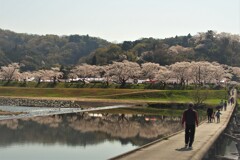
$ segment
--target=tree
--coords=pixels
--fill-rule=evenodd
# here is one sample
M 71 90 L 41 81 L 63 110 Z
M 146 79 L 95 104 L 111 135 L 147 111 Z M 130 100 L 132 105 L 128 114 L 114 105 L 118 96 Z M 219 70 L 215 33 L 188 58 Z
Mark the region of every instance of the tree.
M 201 90 L 198 88 L 196 89 L 195 89 L 191 96 L 194 104 L 197 106 L 199 106 L 203 105 L 204 101 L 206 101 L 209 96 L 209 91 L 207 90 Z
M 240 67 L 232 67 L 231 69 L 234 76 L 235 78 L 236 76 L 236 81 L 238 79 L 239 81 L 240 77 Z
M 225 72 L 224 68 L 219 63 L 213 62 L 212 63 L 212 68 L 211 72 L 212 78 L 213 76 L 215 80 L 219 83 L 220 83 L 221 79 L 222 81 L 225 76 L 226 75 Z
M 130 62 L 126 60 L 122 61 L 124 62 L 113 62 L 113 64 L 109 65 L 109 76 L 111 76 L 113 80 L 117 81 L 117 82 L 121 83 L 121 87 L 124 87 L 126 83 L 126 81 L 130 79 L 131 78 L 133 79 L 138 77 L 140 73 L 140 66 L 138 64 L 134 62 Z
M 19 80 L 24 82 L 24 84 L 26 84 L 27 80 L 33 77 L 34 77 L 32 72 L 22 72 L 24 73 L 20 73 Z
M 165 88 L 167 82 L 171 77 L 172 79 L 173 73 L 173 72 L 166 67 L 163 66 L 162 65 L 156 75 L 156 79 L 162 83 L 163 83 L 163 87 Z
M 0 71 L 0 75 L 1 79 L 6 80 L 8 83 L 13 80 L 17 80 L 20 74 L 19 72 L 20 66 L 18 63 L 12 63 L 6 66 L 2 66 Z
M 33 72 L 33 74 L 39 85 L 42 82 L 40 81 L 45 81 L 47 82 L 52 81 L 54 85 L 55 83 L 56 85 L 57 80 L 64 75 L 62 74 L 64 73 L 60 72 L 60 68 L 57 67 L 53 68 L 55 67 L 51 68 L 50 70 L 40 70 Z
M 210 79 L 208 79 L 212 76 L 211 74 L 212 72 L 211 67 L 212 69 L 212 64 L 208 62 L 204 61 L 194 62 L 195 61 L 191 62 L 190 69 L 189 67 L 190 73 L 190 77 L 194 84 L 198 84 L 199 85 L 203 84 L 207 82 L 210 82 Z
M 125 41 L 123 42 L 121 48 L 122 46 L 122 50 L 126 51 L 131 49 L 132 47 L 133 46 L 131 41 Z
M 180 85 L 183 86 L 184 86 L 189 77 L 189 73 L 190 63 L 188 62 L 177 62 L 175 63 L 171 65 L 170 64 L 170 69 L 173 73 L 173 75 L 176 79 L 180 81 Z
M 148 63 L 143 63 L 141 66 L 141 77 L 144 78 L 148 78 L 150 80 L 154 79 L 160 68 L 160 65 L 156 63 L 146 62 Z
M 57 80 L 63 76 L 63 72 L 60 72 L 60 68 L 58 67 L 52 67 L 51 70 L 46 70 L 47 74 L 49 78 L 49 79 L 53 80 L 53 84 L 56 84 Z
M 75 66 L 73 69 L 71 69 L 70 73 L 71 71 L 71 75 L 75 75 L 73 74 L 77 75 L 78 79 L 79 77 L 81 82 L 82 81 L 85 85 L 86 81 L 86 78 L 92 77 L 97 74 L 93 71 L 96 71 L 94 70 L 95 66 L 86 64 L 82 64 L 80 65 Z

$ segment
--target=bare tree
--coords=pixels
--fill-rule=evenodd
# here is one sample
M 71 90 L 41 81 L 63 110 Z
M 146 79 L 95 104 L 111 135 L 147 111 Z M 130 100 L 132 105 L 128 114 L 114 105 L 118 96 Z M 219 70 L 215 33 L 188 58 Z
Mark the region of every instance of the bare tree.
M 192 92 L 191 97 L 193 101 L 193 102 L 196 106 L 200 106 L 204 104 L 204 100 L 205 101 L 208 99 L 209 95 L 209 91 L 207 90 L 201 90 L 198 88 L 193 91 L 195 92 Z

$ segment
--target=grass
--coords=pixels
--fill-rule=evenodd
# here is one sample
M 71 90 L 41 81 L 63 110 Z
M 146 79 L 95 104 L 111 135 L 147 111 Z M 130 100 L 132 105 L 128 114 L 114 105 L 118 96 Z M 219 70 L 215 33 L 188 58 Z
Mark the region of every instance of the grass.
M 32 97 L 65 98 L 87 98 L 102 99 L 113 100 L 117 101 L 118 100 L 127 100 L 129 101 L 140 100 L 140 102 L 153 102 L 174 103 L 172 102 L 179 103 L 186 103 L 192 101 L 192 95 L 194 91 L 192 90 L 155 90 L 133 89 L 116 89 L 110 88 L 106 89 L 98 88 L 40 88 L 6 87 L 0 87 L 0 96 L 24 97 Z M 224 90 L 209 90 L 208 93 L 208 98 L 206 101 L 206 103 L 213 105 L 219 104 L 220 100 L 225 98 L 226 93 Z
M 123 94 L 127 93 L 143 91 L 143 90 L 123 89 L 102 89 L 90 88 L 92 89 L 86 88 L 81 88 L 77 89 L 71 88 L 28 88 L 10 87 L 0 87 L 0 96 L 9 96 L 28 97 L 83 97 L 81 98 L 89 97 L 99 97 L 118 94 Z

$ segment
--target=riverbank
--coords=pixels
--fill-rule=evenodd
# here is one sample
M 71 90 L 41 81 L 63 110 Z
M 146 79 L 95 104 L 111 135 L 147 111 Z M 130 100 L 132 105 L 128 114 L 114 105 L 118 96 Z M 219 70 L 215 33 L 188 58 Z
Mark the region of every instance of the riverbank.
M 5 97 L 9 98 L 10 97 L 21 98 L 50 99 L 54 100 L 55 99 L 77 101 L 109 102 L 120 103 L 187 103 L 193 100 L 194 90 L 155 90 L 133 89 L 107 89 L 85 88 L 31 88 L 9 87 L 0 87 L 0 97 Z M 204 102 L 210 105 L 214 105 L 219 104 L 220 100 L 227 98 L 226 90 L 203 90 L 202 92 L 207 94 L 207 100 Z M 69 106 L 75 105 L 68 102 Z
M 11 106 L 19 106 L 38 107 L 44 107 L 63 108 L 86 108 L 93 107 L 110 106 L 114 105 L 123 104 L 119 102 L 102 101 L 86 99 L 65 98 L 61 98 L 37 97 L 0 97 L 0 105 Z

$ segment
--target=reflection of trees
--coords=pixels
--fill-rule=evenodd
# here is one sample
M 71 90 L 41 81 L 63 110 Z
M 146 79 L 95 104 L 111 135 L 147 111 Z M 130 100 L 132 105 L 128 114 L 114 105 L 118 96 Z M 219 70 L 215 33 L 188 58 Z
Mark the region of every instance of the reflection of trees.
M 78 145 L 87 146 L 85 145 L 100 143 L 106 140 L 110 141 L 117 140 L 121 141 L 122 145 L 130 142 L 135 145 L 142 145 L 149 142 L 168 134 L 178 131 L 181 127 L 179 123 L 180 119 L 177 117 L 173 118 L 156 116 L 148 121 L 145 120 L 146 116 L 142 115 L 130 115 L 124 114 L 116 115 L 118 114 L 91 115 L 87 113 L 76 113 L 78 114 L 64 115 L 59 115 L 44 117 L 38 117 L 15 120 L 0 121 L 0 134 L 1 138 L 0 141 L 0 145 L 5 145 L 13 143 L 20 143 L 33 142 L 50 144 L 55 143 L 63 143 L 71 145 Z

